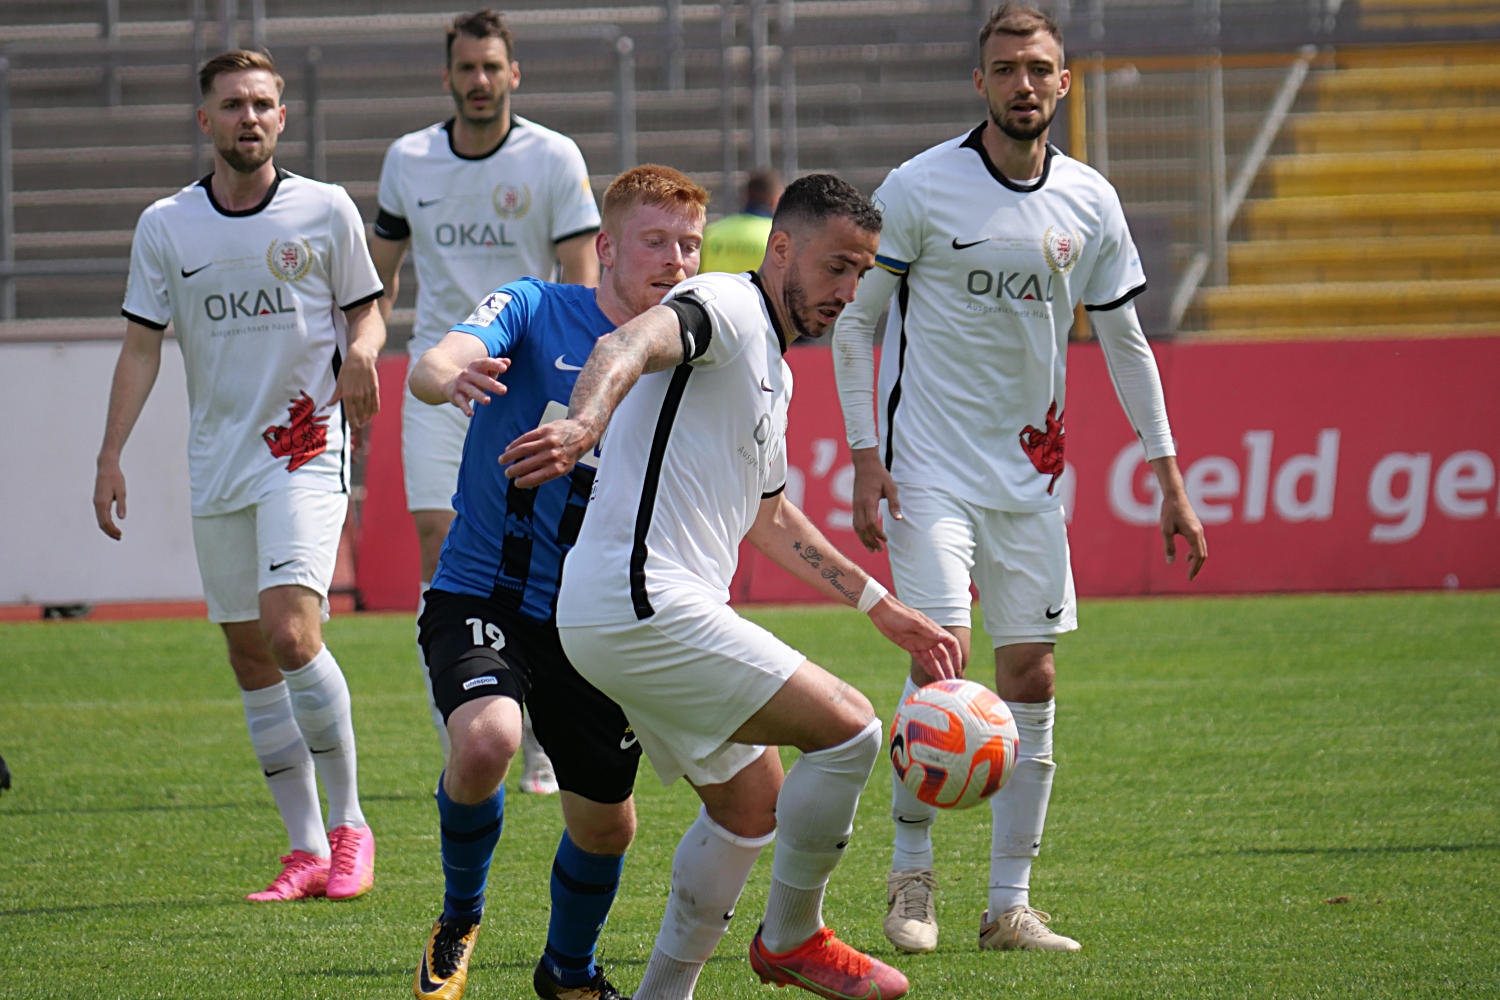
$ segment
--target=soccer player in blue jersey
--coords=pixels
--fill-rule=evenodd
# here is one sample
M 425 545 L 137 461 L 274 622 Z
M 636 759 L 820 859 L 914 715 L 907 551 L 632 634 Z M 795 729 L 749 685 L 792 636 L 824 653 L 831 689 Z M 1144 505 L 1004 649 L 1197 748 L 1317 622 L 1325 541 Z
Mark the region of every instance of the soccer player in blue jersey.
M 523 279 L 498 287 L 417 362 L 408 381 L 415 397 L 430 404 L 452 403 L 470 417 L 455 499 L 456 518 L 444 544 L 418 627 L 437 703 L 453 746 L 437 793 L 446 897 L 416 972 L 415 996 L 443 1000 L 461 998 L 484 906 L 487 872 L 503 826 L 504 776 L 521 740 L 523 703 L 556 770 L 566 828 L 554 858 L 547 943 L 532 982 L 539 997 L 565 1000 L 610 1000 L 621 997 L 594 962 L 595 946 L 619 883 L 623 856 L 636 830 L 632 794 L 640 749 L 621 708 L 578 675 L 559 646 L 554 614 L 563 557 L 577 538 L 595 475 L 592 459 L 540 489 L 515 488 L 496 459 L 523 432 L 564 416 L 575 380 L 597 339 L 660 301 L 674 285 L 697 272 L 708 193 L 676 170 L 650 164 L 620 174 L 603 194 L 602 229 L 595 241 L 602 275 L 598 289 Z

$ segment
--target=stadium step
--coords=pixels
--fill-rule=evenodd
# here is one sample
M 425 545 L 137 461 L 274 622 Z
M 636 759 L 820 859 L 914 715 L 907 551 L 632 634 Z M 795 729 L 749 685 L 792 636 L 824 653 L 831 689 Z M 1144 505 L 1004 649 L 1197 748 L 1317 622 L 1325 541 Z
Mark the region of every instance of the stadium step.
M 1398 45 L 1354 45 L 1339 47 L 1334 56 L 1335 65 L 1341 68 L 1367 68 L 1489 64 L 1499 61 L 1500 46 L 1493 42 L 1473 41 L 1467 42 L 1425 44 L 1413 43 Z
M 1262 168 L 1260 185 L 1268 196 L 1291 197 L 1416 193 L 1430 191 L 1438 185 L 1447 190 L 1474 191 L 1500 190 L 1500 158 L 1494 149 L 1448 149 L 1436 157 L 1429 151 L 1363 152 L 1284 155 L 1270 158 Z
M 1429 330 L 1437 331 L 1451 324 L 1488 323 L 1492 329 L 1500 329 L 1500 278 L 1435 281 L 1408 278 L 1394 281 L 1316 282 L 1269 285 L 1232 285 L 1201 290 L 1194 307 L 1203 321 L 1192 325 L 1200 329 L 1315 328 L 1335 326 L 1376 328 L 1394 322 L 1427 324 Z
M 1436 65 L 1423 68 L 1419 78 L 1414 78 L 1411 68 L 1401 66 L 1342 69 L 1315 73 L 1309 80 L 1309 92 L 1318 109 L 1340 111 L 1396 109 L 1411 107 L 1494 107 L 1500 97 L 1500 64 L 1480 64 L 1470 65 Z
M 1500 106 L 1458 109 L 1394 108 L 1376 111 L 1326 111 L 1295 114 L 1288 119 L 1284 131 L 1286 145 L 1304 154 L 1332 154 L 1381 151 L 1473 149 L 1479 147 L 1500 147 Z M 1426 162 L 1421 169 L 1425 173 L 1433 166 Z
M 1179 342 L 1320 340 L 1348 340 L 1378 338 L 1401 339 L 1429 339 L 1435 337 L 1493 337 L 1496 330 L 1495 322 L 1475 322 L 1451 323 L 1436 327 L 1431 323 L 1392 322 L 1369 325 L 1345 325 L 1229 327 L 1220 326 L 1210 330 L 1183 331 L 1175 339 Z
M 1400 29 L 1430 27 L 1480 27 L 1500 24 L 1500 11 L 1488 0 L 1361 0 L 1357 10 L 1358 25 L 1365 29 Z
M 1243 207 L 1235 227 L 1238 239 L 1315 239 L 1335 235 L 1349 239 L 1396 236 L 1446 236 L 1454 238 L 1500 234 L 1500 191 L 1428 191 L 1394 198 L 1385 194 L 1360 194 L 1318 197 L 1276 198 L 1249 202 Z
M 1335 238 L 1294 240 L 1260 240 L 1229 245 L 1229 274 L 1234 285 L 1321 282 L 1475 279 L 1491 277 L 1497 273 L 1496 260 L 1500 258 L 1500 232 L 1492 235 L 1456 239 L 1446 235 L 1380 239 L 1376 240 Z

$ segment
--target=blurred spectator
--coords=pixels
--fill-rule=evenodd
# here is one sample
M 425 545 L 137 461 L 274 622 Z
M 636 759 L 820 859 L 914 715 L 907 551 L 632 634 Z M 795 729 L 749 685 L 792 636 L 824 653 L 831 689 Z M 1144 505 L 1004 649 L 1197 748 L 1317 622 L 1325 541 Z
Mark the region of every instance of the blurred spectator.
M 770 231 L 772 215 L 781 196 L 783 185 L 779 173 L 768 167 L 759 167 L 749 173 L 744 190 L 744 208 L 740 213 L 719 219 L 706 228 L 701 255 L 701 272 L 717 271 L 736 273 L 756 270 L 761 263 Z

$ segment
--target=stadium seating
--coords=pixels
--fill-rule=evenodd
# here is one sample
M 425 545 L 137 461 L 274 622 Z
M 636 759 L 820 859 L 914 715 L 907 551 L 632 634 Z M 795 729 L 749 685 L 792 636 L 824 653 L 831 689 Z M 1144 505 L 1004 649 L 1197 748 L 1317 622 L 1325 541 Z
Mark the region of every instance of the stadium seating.
M 112 45 L 100 40 L 97 2 L 19 0 L 6 14 L 19 41 L 10 72 L 14 144 L 16 252 L 18 261 L 90 258 L 123 262 L 140 208 L 205 171 L 207 161 L 194 162 L 192 23 L 182 18 L 184 3 L 155 0 L 129 4 Z M 636 161 L 668 162 L 687 171 L 716 193 L 715 211 L 730 211 L 750 158 L 750 92 L 743 18 L 732 51 L 736 173 L 723 176 L 720 26 L 716 7 L 684 5 L 683 87 L 668 89 L 662 4 L 604 7 L 573 2 L 506 6 L 517 34 L 524 77 L 514 110 L 575 137 L 590 165 L 598 191 L 618 169 L 613 42 L 600 28 L 613 25 L 636 40 Z M 967 83 L 973 15 L 968 0 L 843 0 L 801 5 L 793 59 L 799 86 L 798 144 L 802 170 L 836 169 L 868 190 L 904 158 L 971 125 L 978 115 Z M 440 90 L 441 29 L 453 5 L 407 0 L 398 5 L 315 0 L 297 5 L 267 0 L 267 41 L 287 82 L 288 128 L 278 147 L 279 163 L 311 174 L 306 107 L 309 49 L 317 46 L 324 176 L 345 185 L 370 218 L 383 150 L 395 136 L 450 115 L 451 103 Z M 16 279 L 20 317 L 117 316 L 124 283 L 122 269 L 113 273 Z M 771 66 L 772 163 L 781 162 L 779 67 Z M 218 48 L 217 2 L 203 26 L 205 50 Z
M 1231 230 L 1227 285 L 1201 288 L 1181 327 L 1189 336 L 1248 337 L 1489 330 L 1500 326 L 1500 289 L 1487 263 L 1500 241 L 1500 45 L 1476 43 L 1361 46 L 1321 54 Z M 143 206 L 207 170 L 193 155 L 193 31 L 188 0 L 131 0 L 110 41 L 100 39 L 98 0 L 6 0 L 4 17 L 11 58 L 15 247 L 18 261 L 98 259 L 97 274 L 17 278 L 18 315 L 40 321 L 86 316 L 116 322 L 132 225 Z M 721 133 L 723 63 L 717 7 L 683 4 L 682 87 L 667 87 L 668 50 L 662 5 L 527 1 L 505 7 L 518 33 L 524 73 L 514 109 L 577 139 L 600 191 L 618 167 L 612 26 L 635 39 L 635 159 L 680 166 L 715 192 L 714 212 L 729 211 L 751 156 L 748 28 L 741 18 L 730 53 L 735 173 L 725 175 Z M 801 170 L 835 169 L 867 191 L 912 153 L 971 127 L 980 114 L 968 81 L 976 6 L 968 0 L 824 0 L 797 3 L 795 45 L 782 52 L 772 10 L 769 57 L 771 162 L 781 164 L 780 58 L 788 54 L 797 80 L 797 158 Z M 454 6 L 437 0 L 265 0 L 268 42 L 288 80 L 289 125 L 277 157 L 288 168 L 314 174 L 307 107 L 310 51 L 317 47 L 322 177 L 344 184 L 371 218 L 381 157 L 392 137 L 449 115 L 451 104 L 439 90 L 442 24 Z M 1100 62 L 1075 45 L 1075 92 L 1054 139 L 1102 166 L 1118 188 L 1146 258 L 1153 290 L 1140 307 L 1152 334 L 1164 332 L 1170 290 L 1203 240 L 1203 80 L 1196 57 Z M 1224 57 L 1224 136 L 1231 174 L 1266 114 L 1289 57 L 1230 53 Z M 1353 9 L 1362 22 L 1400 28 L 1412 23 L 1414 0 L 1366 0 Z M 1443 0 L 1435 20 L 1485 24 L 1497 5 Z M 219 0 L 203 0 L 202 49 L 217 49 Z M 1092 89 L 1107 95 L 1107 116 L 1093 118 Z M 1110 16 L 1130 14 L 1139 0 L 1119 0 Z
M 1491 261 L 1500 244 L 1500 47 L 1492 43 L 1343 49 L 1336 54 L 1332 68 L 1316 71 L 1307 83 L 1305 108 L 1292 116 L 1284 131 L 1283 151 L 1268 159 L 1238 220 L 1229 252 L 1229 285 L 1201 289 L 1186 327 L 1216 337 L 1281 337 L 1492 333 L 1500 328 L 1500 278 Z

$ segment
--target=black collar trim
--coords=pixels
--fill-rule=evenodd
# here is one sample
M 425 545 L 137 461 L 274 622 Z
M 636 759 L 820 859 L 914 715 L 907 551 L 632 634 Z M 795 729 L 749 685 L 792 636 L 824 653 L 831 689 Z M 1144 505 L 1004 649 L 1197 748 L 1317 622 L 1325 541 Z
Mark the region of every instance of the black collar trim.
M 212 172 L 197 183 L 203 188 L 212 207 L 220 214 L 227 217 L 245 217 L 257 214 L 266 208 L 272 201 L 283 179 L 293 175 L 278 166 L 275 170 L 275 178 L 261 201 L 250 208 L 239 210 L 231 210 L 222 206 L 215 197 L 212 187 Z
M 468 161 L 481 161 L 489 158 L 499 152 L 509 138 L 519 126 L 516 118 L 511 116 L 507 129 L 500 141 L 490 150 L 481 154 L 473 155 L 466 155 L 458 152 L 454 146 L 453 131 L 456 119 L 452 118 L 445 121 L 441 127 L 445 131 L 449 150 L 457 158 Z
M 782 353 L 784 355 L 788 349 L 788 341 L 778 319 L 776 311 L 757 270 L 748 273 L 750 279 L 762 296 Z
M 1025 193 L 1039 190 L 1045 186 L 1050 173 L 1050 168 L 1053 156 L 1059 152 L 1051 143 L 1046 144 L 1043 170 L 1039 178 L 1034 181 L 1023 184 L 1013 181 L 1005 176 L 993 163 L 983 145 L 982 136 L 988 122 L 984 122 L 975 128 L 961 144 L 961 148 L 970 148 L 976 151 L 985 167 L 994 179 L 1010 190 Z

